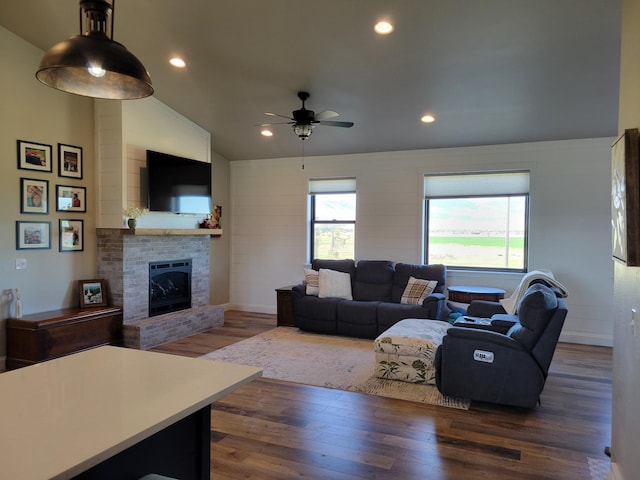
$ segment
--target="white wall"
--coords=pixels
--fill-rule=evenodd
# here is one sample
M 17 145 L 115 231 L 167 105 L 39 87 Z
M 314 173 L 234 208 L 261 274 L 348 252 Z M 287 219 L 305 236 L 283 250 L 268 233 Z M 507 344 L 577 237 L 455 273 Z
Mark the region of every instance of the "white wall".
M 0 78 L 0 158 L 0 220 L 2 227 L 0 235 L 0 335 L 0 368 L 3 367 L 5 352 L 5 319 L 14 313 L 12 303 L 7 293 L 9 289 L 20 288 L 24 314 L 79 305 L 75 281 L 94 277 L 96 269 L 95 210 L 95 191 L 94 187 L 95 169 L 93 119 L 93 100 L 61 92 L 40 84 L 35 78 L 35 73 L 44 52 L 25 42 L 0 26 L 0 57 L 3 66 Z M 49 213 L 45 215 L 20 214 L 20 178 L 31 178 L 49 181 Z M 17 169 L 17 139 L 52 145 L 53 172 L 47 172 Z M 51 222 L 51 250 L 16 250 L 16 220 Z M 87 187 L 87 213 L 73 213 L 55 212 L 55 189 L 57 184 Z M 58 176 L 58 142 L 83 147 L 83 179 L 76 179 Z M 84 252 L 59 253 L 59 222 L 61 218 L 84 220 Z M 15 270 L 15 258 L 27 258 L 27 270 Z
M 610 243 L 609 154 L 612 138 L 594 139 L 509 145 L 305 158 L 305 169 L 301 168 L 301 159 L 277 159 L 231 162 L 231 193 L 232 221 L 230 302 L 236 307 L 252 311 L 275 312 L 275 288 L 301 282 L 303 265 L 308 262 L 307 183 L 310 178 L 356 176 L 357 187 L 356 259 L 387 259 L 399 262 L 422 263 L 423 176 L 427 173 L 529 169 L 531 173 L 529 269 L 549 268 L 571 293 L 568 299 L 569 313 L 561 340 L 609 346 L 612 340 L 612 323 L 611 319 L 613 278 Z M 504 288 L 510 293 L 517 285 L 522 275 L 493 273 L 450 272 L 448 284 L 477 284 Z
M 212 151 L 210 133 L 176 112 L 155 98 L 151 97 L 143 100 L 117 102 L 102 100 L 96 100 L 96 130 L 99 171 L 96 188 L 99 192 L 99 226 L 105 228 L 124 228 L 123 208 L 130 206 L 146 207 L 146 193 L 145 186 L 146 150 L 149 149 L 212 163 L 212 193 L 214 205 L 228 205 L 229 161 Z M 229 240 L 223 232 L 223 238 L 211 238 L 210 300 L 211 304 L 224 304 L 228 302 L 229 257 Z M 137 226 L 141 228 L 196 228 L 205 215 L 150 212 L 138 219 Z M 223 227 L 226 213 L 223 207 Z
M 211 134 L 153 97 L 149 97 L 145 99 L 132 101 L 120 101 L 96 100 L 96 121 L 97 155 L 99 163 L 98 189 L 99 193 L 99 228 L 124 228 L 123 209 L 130 206 L 146 207 L 146 193 L 141 173 L 146 166 L 146 150 L 148 149 L 211 163 Z M 181 215 L 158 213 L 150 213 L 138 219 L 138 228 L 196 228 L 197 222 L 203 220 L 203 215 Z
M 640 309 L 640 267 L 627 267 L 619 262 L 615 262 L 614 308 L 611 316 L 614 322 L 613 377 L 612 434 L 612 452 L 613 480 L 631 480 L 637 478 L 640 471 L 640 458 L 638 454 L 637 441 L 640 436 L 640 376 L 638 369 L 640 362 L 640 330 L 634 337 L 630 325 L 632 308 Z M 640 32 L 637 27 L 640 20 L 640 0 L 623 0 L 621 64 L 621 73 L 618 131 L 622 134 L 625 129 L 640 128 L 640 91 L 638 87 L 640 80 Z

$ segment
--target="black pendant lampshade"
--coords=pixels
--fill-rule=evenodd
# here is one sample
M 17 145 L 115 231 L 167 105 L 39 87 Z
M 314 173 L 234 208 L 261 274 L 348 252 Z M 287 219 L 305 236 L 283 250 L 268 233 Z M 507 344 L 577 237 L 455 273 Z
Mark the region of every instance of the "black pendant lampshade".
M 80 35 L 73 36 L 51 47 L 44 56 L 35 77 L 43 83 L 53 88 L 75 94 L 97 98 L 114 99 L 139 99 L 154 94 L 150 77 L 142 63 L 121 44 L 113 40 L 113 17 L 111 21 L 111 37 L 107 33 L 107 22 L 115 8 L 115 0 L 111 4 L 104 0 L 80 0 Z M 85 20 L 84 31 L 82 26 L 83 12 Z

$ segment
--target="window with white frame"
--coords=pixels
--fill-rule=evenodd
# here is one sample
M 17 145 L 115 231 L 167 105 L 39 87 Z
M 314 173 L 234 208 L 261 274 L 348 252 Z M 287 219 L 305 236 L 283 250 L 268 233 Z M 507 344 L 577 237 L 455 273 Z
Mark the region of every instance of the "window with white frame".
M 529 175 L 527 171 L 509 172 L 432 175 L 426 175 L 424 179 L 425 203 L 425 257 L 428 263 L 442 263 L 453 269 L 512 271 L 523 272 L 527 270 Z
M 356 178 L 338 178 L 336 179 L 313 179 L 309 181 L 310 214 L 310 253 L 311 259 L 355 259 L 356 189 Z

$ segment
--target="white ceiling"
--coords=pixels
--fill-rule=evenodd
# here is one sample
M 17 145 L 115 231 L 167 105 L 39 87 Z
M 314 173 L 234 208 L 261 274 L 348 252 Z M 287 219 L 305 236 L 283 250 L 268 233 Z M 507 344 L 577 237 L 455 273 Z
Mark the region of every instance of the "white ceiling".
M 274 120 L 263 113 L 274 112 L 288 115 L 301 105 L 296 95 L 300 89 L 312 93 L 306 107 L 317 112 L 328 108 L 341 114 L 335 120 L 354 121 L 353 129 L 318 126 L 304 145 L 306 156 L 525 142 L 611 136 L 617 135 L 621 1 L 615 0 L 272 0 L 118 0 L 115 12 L 115 37 L 143 62 L 152 76 L 156 98 L 212 133 L 213 149 L 230 160 L 301 156 L 302 143 L 286 124 L 275 127 L 272 139 L 260 136 L 258 124 Z M 44 50 L 79 31 L 77 0 L 1 0 L 0 25 Z M 395 25 L 394 33 L 378 37 L 371 28 L 379 18 L 389 18 Z M 185 70 L 176 70 L 167 63 L 173 53 L 184 57 L 188 65 Z M 426 112 L 435 114 L 437 122 L 426 126 L 418 120 Z

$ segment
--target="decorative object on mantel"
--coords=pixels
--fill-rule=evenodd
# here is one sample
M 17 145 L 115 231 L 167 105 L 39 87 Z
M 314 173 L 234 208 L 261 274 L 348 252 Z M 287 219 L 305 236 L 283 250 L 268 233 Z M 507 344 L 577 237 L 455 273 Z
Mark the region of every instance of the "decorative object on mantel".
M 222 233 L 220 222 L 221 215 L 222 211 L 222 206 L 218 205 L 214 208 L 213 217 L 209 215 L 201 222 L 199 224 L 200 229 L 210 229 L 218 231 L 212 234 L 212 236 L 219 237 Z
M 127 224 L 130 229 L 135 229 L 137 224 L 137 218 L 148 213 L 150 211 L 145 208 L 133 207 L 129 207 L 124 210 L 124 216 L 128 217 Z

